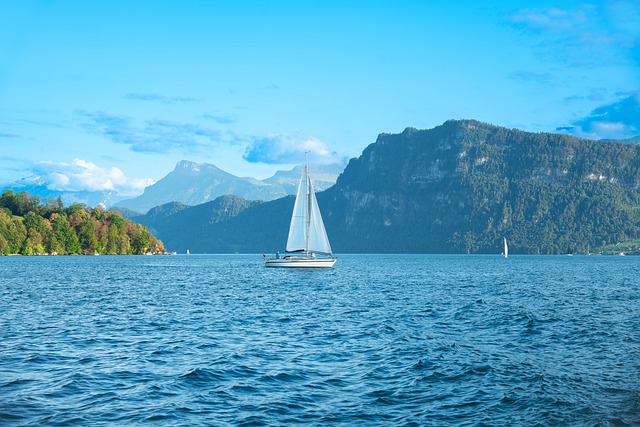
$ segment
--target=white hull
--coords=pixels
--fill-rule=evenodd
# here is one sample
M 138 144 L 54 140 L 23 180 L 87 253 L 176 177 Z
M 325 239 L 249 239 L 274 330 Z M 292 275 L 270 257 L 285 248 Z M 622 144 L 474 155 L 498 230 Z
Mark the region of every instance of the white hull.
M 295 257 L 289 257 L 287 258 L 268 258 L 266 261 L 266 267 L 295 268 L 330 268 L 335 264 L 336 260 L 335 258 L 317 258 Z

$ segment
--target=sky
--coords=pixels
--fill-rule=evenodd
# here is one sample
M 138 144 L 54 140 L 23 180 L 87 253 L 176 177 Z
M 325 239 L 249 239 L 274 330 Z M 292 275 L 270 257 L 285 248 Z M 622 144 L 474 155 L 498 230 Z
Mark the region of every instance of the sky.
M 358 155 L 382 133 L 398 133 L 409 127 L 428 130 L 450 119 L 474 119 L 491 124 L 535 132 L 557 132 L 595 139 L 625 139 L 640 135 L 640 0 L 580 1 L 375 1 L 141 1 L 58 1 L 0 0 L 0 184 L 37 178 L 56 191 L 109 190 L 125 195 L 140 195 L 144 187 L 166 176 L 180 160 L 209 163 L 235 175 L 263 179 L 303 162 L 305 151 L 310 151 L 310 161 L 318 163 L 343 162 Z

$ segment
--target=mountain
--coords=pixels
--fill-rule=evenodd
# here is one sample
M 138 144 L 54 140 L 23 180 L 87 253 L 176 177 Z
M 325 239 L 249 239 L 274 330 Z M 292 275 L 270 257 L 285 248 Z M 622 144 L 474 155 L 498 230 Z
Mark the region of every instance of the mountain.
M 143 213 L 135 211 L 132 210 L 127 208 L 121 207 L 114 207 L 109 210 L 117 211 L 123 218 L 127 219 L 131 219 L 135 217 L 138 217 L 143 215 Z
M 16 193 L 27 192 L 31 196 L 37 196 L 43 201 L 61 198 L 64 204 L 83 203 L 91 207 L 100 205 L 117 210 L 126 218 L 138 216 L 156 206 L 176 201 L 192 206 L 207 202 L 225 194 L 236 195 L 249 200 L 271 200 L 295 193 L 302 171 L 302 166 L 298 166 L 288 171 L 278 171 L 274 176 L 261 181 L 250 177 L 239 178 L 222 170 L 211 164 L 200 164 L 184 160 L 177 163 L 175 170 L 153 185 L 145 189 L 143 194 L 132 199 L 128 196 L 119 195 L 116 191 L 61 191 L 48 189 L 48 183 L 38 177 L 28 177 L 0 187 L 0 193 L 10 189 Z M 341 164 L 331 164 L 329 165 L 312 165 L 311 172 L 318 192 L 335 184 L 338 176 L 345 167 Z
M 622 142 L 634 144 L 640 144 L 640 135 L 628 139 L 620 140 L 618 141 Z
M 310 166 L 310 173 L 313 180 L 314 187 L 317 192 L 322 191 L 332 186 L 336 183 L 337 178 L 344 169 L 344 165 L 340 164 L 331 164 L 327 165 L 314 165 Z M 288 171 L 279 171 L 273 176 L 262 181 L 268 184 L 282 186 L 288 195 L 293 195 L 296 193 L 299 181 L 304 169 L 304 165 L 299 165 Z
M 334 252 L 423 253 L 499 253 L 503 236 L 508 238 L 511 253 L 566 253 L 568 247 L 575 253 L 586 252 L 603 245 L 640 238 L 640 145 L 589 140 L 558 134 L 525 132 L 468 120 L 452 120 L 432 129 L 420 130 L 409 128 L 399 134 L 382 134 L 356 159 L 351 160 L 335 185 L 317 195 Z M 281 250 L 285 244 L 293 200 L 292 196 L 276 200 L 248 205 L 219 221 L 209 221 L 214 211 L 195 213 L 186 222 L 173 215 L 156 221 L 154 228 L 168 249 L 190 247 L 193 252 L 257 252 Z M 168 226 L 185 230 L 165 237 Z M 196 206 L 179 212 L 184 216 Z
M 209 235 L 205 236 L 200 235 L 202 225 L 206 227 L 215 224 L 224 223 L 247 209 L 265 203 L 260 201 L 248 201 L 237 196 L 226 195 L 218 197 L 213 201 L 191 207 L 178 202 L 173 202 L 153 208 L 145 214 L 132 218 L 133 221 L 145 226 L 160 240 L 165 239 L 172 242 L 171 251 L 183 253 L 188 249 L 193 253 L 201 253 L 208 252 L 211 247 L 219 248 L 224 243 Z M 223 252 L 234 252 L 241 247 L 238 243 L 233 241 L 224 246 Z M 195 227 L 191 227 L 190 224 L 199 224 Z
M 297 187 L 297 183 L 301 175 L 301 169 L 297 168 L 284 172 L 280 171 L 274 176 L 263 181 L 252 178 L 241 178 L 226 172 L 211 164 L 197 163 L 184 160 L 178 163 L 173 171 L 153 185 L 146 188 L 143 194 L 133 199 L 121 201 L 116 205 L 140 212 L 145 212 L 154 207 L 175 201 L 190 205 L 196 205 L 211 201 L 222 195 L 234 195 L 249 200 L 273 200 L 293 193 Z M 339 165 L 328 165 L 326 166 L 314 166 L 312 176 L 318 178 L 319 189 L 327 188 L 335 183 L 338 175 L 344 168 Z
M 549 133 L 531 133 L 468 120 L 452 121 L 430 130 L 406 129 L 401 135 L 383 134 L 356 159 L 352 160 L 334 188 L 327 192 L 328 229 L 333 231 L 336 247 L 345 251 L 497 253 L 502 236 L 508 238 L 513 253 L 565 253 L 570 246 L 575 251 L 586 252 L 605 243 L 628 240 L 640 235 L 640 146 L 616 142 L 608 143 Z

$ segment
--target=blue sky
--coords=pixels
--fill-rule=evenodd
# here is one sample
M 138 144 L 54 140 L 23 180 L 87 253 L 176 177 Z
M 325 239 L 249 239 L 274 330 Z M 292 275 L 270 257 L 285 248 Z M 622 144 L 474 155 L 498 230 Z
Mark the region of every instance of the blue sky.
M 137 194 L 146 185 L 167 175 L 181 159 L 210 163 L 236 175 L 263 178 L 302 162 L 305 149 L 316 162 L 333 162 L 356 156 L 381 133 L 398 133 L 407 127 L 432 128 L 447 120 L 468 118 L 529 131 L 555 131 L 593 138 L 629 138 L 640 134 L 640 3 L 636 1 L 457 1 L 447 2 L 309 1 L 58 1 L 0 0 L 0 184 L 36 175 L 58 190 L 116 190 L 123 194 Z

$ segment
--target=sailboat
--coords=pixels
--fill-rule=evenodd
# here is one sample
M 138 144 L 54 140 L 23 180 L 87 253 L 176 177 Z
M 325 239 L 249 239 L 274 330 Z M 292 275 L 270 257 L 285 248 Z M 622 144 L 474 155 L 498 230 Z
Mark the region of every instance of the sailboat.
M 503 238 L 504 242 L 504 247 L 503 254 L 501 254 L 505 257 L 503 258 L 507 258 L 508 256 L 508 246 L 506 238 Z
M 305 167 L 299 183 L 291 219 L 286 249 L 284 256 L 277 253 L 275 257 L 265 258 L 266 267 L 307 268 L 330 268 L 337 261 L 332 252 L 309 174 L 307 152 L 305 156 Z

